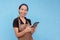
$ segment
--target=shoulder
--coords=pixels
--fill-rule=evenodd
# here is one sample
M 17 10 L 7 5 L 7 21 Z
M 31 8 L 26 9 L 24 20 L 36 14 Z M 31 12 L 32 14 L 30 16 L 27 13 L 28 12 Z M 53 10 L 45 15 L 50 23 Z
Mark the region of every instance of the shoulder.
M 13 24 L 18 24 L 18 17 L 13 20 Z
M 30 18 L 29 20 L 28 18 L 27 21 L 31 22 Z
M 30 23 L 31 20 L 25 17 L 27 21 L 29 21 Z
M 13 20 L 14 21 L 18 21 L 18 17 Z
M 26 19 L 30 24 L 31 26 L 31 20 L 27 18 Z
M 18 17 L 14 19 L 13 22 L 13 27 L 18 27 Z

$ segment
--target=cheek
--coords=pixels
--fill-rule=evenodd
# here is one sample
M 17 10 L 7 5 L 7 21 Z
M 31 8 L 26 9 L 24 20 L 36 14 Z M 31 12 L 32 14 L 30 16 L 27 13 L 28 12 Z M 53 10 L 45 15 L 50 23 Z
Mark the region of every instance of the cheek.
M 28 11 L 26 10 L 22 10 L 20 9 L 19 11 L 20 15 L 26 15 Z
M 19 9 L 19 13 L 20 12 L 23 10 Z
M 24 12 L 27 14 L 27 11 Z
M 20 13 L 26 14 L 27 12 L 28 11 L 24 11 L 20 10 Z

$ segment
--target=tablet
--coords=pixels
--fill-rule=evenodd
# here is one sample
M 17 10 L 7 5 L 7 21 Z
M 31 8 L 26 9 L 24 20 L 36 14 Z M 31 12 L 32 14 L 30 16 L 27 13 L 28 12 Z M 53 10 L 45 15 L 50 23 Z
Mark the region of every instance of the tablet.
M 39 23 L 40 22 L 35 22 L 32 26 L 32 27 L 36 27 Z

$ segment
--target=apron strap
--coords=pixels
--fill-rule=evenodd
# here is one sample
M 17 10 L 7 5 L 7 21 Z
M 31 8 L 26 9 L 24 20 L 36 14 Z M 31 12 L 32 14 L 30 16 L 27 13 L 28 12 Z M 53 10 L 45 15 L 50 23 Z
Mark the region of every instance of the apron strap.
M 19 28 L 21 24 L 20 18 L 18 16 L 18 22 L 19 26 L 18 27 L 18 31 L 20 32 Z M 27 25 L 30 25 L 28 21 L 26 20 L 27 21 Z
M 21 24 L 20 19 L 18 16 L 18 25 L 19 23 L 18 28 L 18 32 L 20 32 L 19 28 Z

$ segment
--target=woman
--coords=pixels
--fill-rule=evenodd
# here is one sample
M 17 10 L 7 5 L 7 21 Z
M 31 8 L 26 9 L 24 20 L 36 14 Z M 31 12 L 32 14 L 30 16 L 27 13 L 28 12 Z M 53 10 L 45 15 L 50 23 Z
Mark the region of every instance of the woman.
M 28 11 L 28 6 L 25 4 L 21 4 L 19 7 L 19 17 L 15 18 L 13 22 L 13 25 L 15 33 L 18 39 L 19 40 L 33 40 L 32 35 L 34 33 L 35 29 L 34 26 L 32 29 L 31 26 L 31 20 L 26 18 L 27 17 L 25 17 Z

